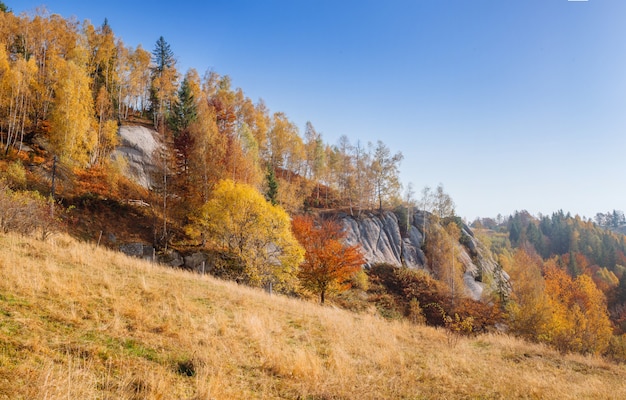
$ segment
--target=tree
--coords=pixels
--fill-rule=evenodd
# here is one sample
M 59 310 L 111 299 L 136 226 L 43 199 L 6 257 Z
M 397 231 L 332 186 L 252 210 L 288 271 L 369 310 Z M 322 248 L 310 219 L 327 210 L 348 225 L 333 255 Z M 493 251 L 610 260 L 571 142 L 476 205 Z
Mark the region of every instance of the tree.
M 445 193 L 444 189 L 443 184 L 440 183 L 437 187 L 434 196 L 433 202 L 435 215 L 441 219 L 454 216 L 455 212 L 455 205 L 452 199 L 449 194 Z
M 431 212 L 433 203 L 433 195 L 432 190 L 429 186 L 425 186 L 421 192 L 421 198 L 419 202 L 419 206 L 422 211 L 422 234 L 425 242 L 426 238 L 427 228 L 426 226 L 428 217 L 426 213 Z
M 356 167 L 352 156 L 353 148 L 348 137 L 346 135 L 342 135 L 339 139 L 336 151 L 338 158 L 338 162 L 335 166 L 337 171 L 336 176 L 338 186 L 344 201 L 347 201 L 350 208 L 351 216 L 353 213 L 354 198 L 356 197 L 355 189 L 356 185 Z
M 268 165 L 268 170 L 266 175 L 267 185 L 266 197 L 269 202 L 273 205 L 277 205 L 278 203 L 277 198 L 279 186 L 275 175 L 274 168 Z
M 288 214 L 278 206 L 274 206 L 267 202 L 261 193 L 249 185 L 237 183 L 230 180 L 222 180 L 217 185 L 211 198 L 201 209 L 200 229 L 208 234 L 208 237 L 213 239 L 215 245 L 237 256 L 244 264 L 244 274 L 243 279 L 253 286 L 262 286 L 273 284 L 279 290 L 286 292 L 296 289 L 296 269 L 303 259 L 304 250 L 292 234 Z
M 211 72 L 204 77 L 203 90 L 209 109 L 211 124 L 215 126 L 220 147 L 217 154 L 210 156 L 215 159 L 212 163 L 222 170 L 230 179 L 256 186 L 260 184 L 263 178 L 261 165 L 258 161 L 259 150 L 264 144 L 257 142 L 257 134 L 262 135 L 261 131 L 265 128 L 259 128 L 254 124 L 258 121 L 263 124 L 263 118 L 256 119 L 256 111 L 250 100 L 245 97 L 241 89 L 231 90 L 231 78 Z
M 300 267 L 298 275 L 303 286 L 308 289 L 320 294 L 320 303 L 325 303 L 326 294 L 333 290 L 344 290 L 350 287 L 350 280 L 361 268 L 365 261 L 360 251 L 360 246 L 356 245 L 348 246 L 343 241 L 346 234 L 337 222 L 329 219 L 316 223 L 311 216 L 295 216 L 292 222 L 292 227 L 294 234 L 306 251 L 303 262 Z
M 530 340 L 538 341 L 545 337 L 551 319 L 553 309 L 547 299 L 544 281 L 541 274 L 541 260 L 536 256 L 531 255 L 526 250 L 519 248 L 512 254 L 507 253 L 500 256 L 500 263 L 505 271 L 509 274 L 512 292 L 510 299 L 506 306 L 506 310 L 510 328 L 513 333 Z
M 401 186 L 399 178 L 399 165 L 404 156 L 399 152 L 392 156 L 389 149 L 383 142 L 379 140 L 375 149 L 371 167 L 374 177 L 374 185 L 379 204 L 379 209 L 382 211 L 384 199 L 398 198 Z
M 195 144 L 195 138 L 190 129 L 191 126 L 197 118 L 197 107 L 191 86 L 190 79 L 187 75 L 181 85 L 178 92 L 178 97 L 173 105 L 171 114 L 169 120 L 169 124 L 173 132 L 173 146 L 176 168 L 176 176 L 178 177 L 176 185 L 179 190 L 182 197 L 187 197 L 192 188 L 193 184 L 191 177 L 191 159 Z
M 403 226 L 404 231 L 407 235 L 410 230 L 413 222 L 413 214 L 416 207 L 415 193 L 413 189 L 413 183 L 409 182 L 405 190 L 403 201 L 403 206 L 405 209 L 405 217 L 403 221 L 399 221 L 401 226 Z
M 185 76 L 179 88 L 177 98 L 174 102 L 169 120 L 170 126 L 176 134 L 187 130 L 191 124 L 197 119 L 197 111 L 196 102 L 192 90 L 189 76 Z
M 151 54 L 139 45 L 135 50 L 130 52 L 129 59 L 130 69 L 127 78 L 128 96 L 127 100 L 129 105 L 133 107 L 135 111 L 140 111 L 142 114 L 147 109 L 150 83 L 150 68 Z
M 558 267 L 555 258 L 546 262 L 545 271 L 545 280 L 546 294 L 553 311 L 551 322 L 548 327 L 548 334 L 549 342 L 561 351 L 574 351 L 586 354 L 601 354 L 607 347 L 612 333 L 612 329 L 607 310 L 605 297 L 588 275 L 581 275 L 573 279 L 563 270 Z
M 459 246 L 460 230 L 454 221 L 447 223 L 444 228 L 439 224 L 430 224 L 428 231 L 428 238 L 425 243 L 425 251 L 428 261 L 428 265 L 436 278 L 443 282 L 447 287 L 453 307 L 456 300 L 463 292 L 463 264 L 459 257 L 461 252 L 457 247 Z
M 176 85 L 179 76 L 176 67 L 176 62 L 173 52 L 165 39 L 161 36 L 157 41 L 154 49 L 152 53 L 152 59 L 154 66 L 152 69 L 152 86 L 151 90 L 152 96 L 151 100 L 154 125 L 159 129 L 163 124 L 176 96 Z
M 84 69 L 72 61 L 60 63 L 60 79 L 55 89 L 54 107 L 51 114 L 51 131 L 50 140 L 54 152 L 60 156 L 62 160 L 69 161 L 83 167 L 88 165 L 92 153 L 97 143 L 97 132 L 94 128 L 95 123 L 93 117 L 93 100 L 89 88 L 89 81 Z

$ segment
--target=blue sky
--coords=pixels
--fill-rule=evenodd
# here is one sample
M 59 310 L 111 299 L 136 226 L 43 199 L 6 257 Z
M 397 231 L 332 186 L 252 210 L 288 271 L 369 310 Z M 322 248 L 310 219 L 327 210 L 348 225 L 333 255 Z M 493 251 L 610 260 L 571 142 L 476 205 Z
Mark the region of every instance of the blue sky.
M 341 135 L 347 135 L 353 143 L 382 140 L 394 151 L 403 152 L 402 181 L 419 189 L 442 183 L 457 205 L 457 214 L 472 221 L 477 216 L 507 215 L 523 208 L 534 214 L 549 214 L 560 209 L 588 217 L 614 209 L 626 209 L 626 182 L 623 158 L 626 141 L 626 0 L 595 0 L 573 2 L 565 0 L 306 0 L 135 1 L 5 0 L 13 12 L 31 11 L 44 3 L 50 12 L 99 25 L 106 19 L 127 46 L 141 45 L 150 52 L 159 36 L 163 36 L 176 55 L 181 73 L 192 67 L 203 73 L 209 69 L 228 76 L 253 100 L 263 99 L 272 112 L 282 111 L 303 130 L 306 121 L 311 121 L 327 142 L 335 144 Z

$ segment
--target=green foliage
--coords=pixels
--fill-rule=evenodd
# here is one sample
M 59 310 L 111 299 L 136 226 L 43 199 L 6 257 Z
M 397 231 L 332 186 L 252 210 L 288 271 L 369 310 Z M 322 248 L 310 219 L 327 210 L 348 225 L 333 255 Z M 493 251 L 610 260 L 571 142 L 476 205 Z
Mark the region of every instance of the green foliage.
M 626 248 L 623 236 L 602 228 L 590 221 L 586 221 L 578 217 L 574 217 L 561 211 L 554 213 L 550 216 L 543 216 L 538 220 L 525 211 L 520 211 L 510 217 L 507 226 L 510 242 L 513 247 L 532 245 L 542 258 L 547 259 L 555 255 L 559 256 L 579 253 L 585 256 L 591 265 L 595 264 L 601 267 L 605 267 L 612 271 L 615 269 L 616 264 L 626 263 Z
M 279 204 L 277 199 L 279 186 L 275 173 L 274 168 L 268 164 L 267 172 L 266 176 L 267 184 L 266 198 L 273 206 Z
M 154 70 L 158 73 L 162 73 L 165 69 L 174 67 L 176 61 L 175 60 L 173 51 L 171 50 L 171 46 L 165 40 L 163 36 L 160 36 L 155 45 L 155 47 L 152 53 L 152 59 L 155 65 Z
M 191 124 L 197 119 L 197 109 L 196 104 L 188 78 L 184 78 L 178 91 L 177 99 L 172 107 L 172 111 L 169 117 L 169 123 L 171 128 L 175 132 L 175 136 L 188 129 Z

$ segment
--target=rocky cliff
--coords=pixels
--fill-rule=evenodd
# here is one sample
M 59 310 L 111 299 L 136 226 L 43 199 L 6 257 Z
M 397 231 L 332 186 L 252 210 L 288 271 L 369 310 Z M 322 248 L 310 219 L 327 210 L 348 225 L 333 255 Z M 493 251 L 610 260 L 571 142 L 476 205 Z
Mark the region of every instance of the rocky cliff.
M 342 213 L 337 216 L 347 233 L 347 243 L 361 245 L 367 263 L 366 267 L 379 263 L 385 263 L 401 267 L 416 268 L 429 270 L 427 258 L 422 250 L 424 237 L 423 233 L 424 227 L 431 223 L 436 223 L 430 214 L 415 210 L 406 230 L 402 235 L 398 218 L 393 212 L 385 211 L 381 213 L 375 212 L 364 212 L 359 216 L 352 216 Z M 464 281 L 468 295 L 475 299 L 480 299 L 486 290 L 494 290 L 507 284 L 508 276 L 495 262 L 489 250 L 484 247 L 475 237 L 471 229 L 463 224 L 462 231 L 462 244 L 457 242 L 456 247 L 464 268 Z
M 128 177 L 136 182 L 144 188 L 150 188 L 152 184 L 152 176 L 156 170 L 153 158 L 155 151 L 159 148 L 159 144 L 156 131 L 142 126 L 122 125 L 118 133 L 121 145 L 117 147 L 113 155 L 114 159 L 121 158 L 127 163 L 126 173 Z

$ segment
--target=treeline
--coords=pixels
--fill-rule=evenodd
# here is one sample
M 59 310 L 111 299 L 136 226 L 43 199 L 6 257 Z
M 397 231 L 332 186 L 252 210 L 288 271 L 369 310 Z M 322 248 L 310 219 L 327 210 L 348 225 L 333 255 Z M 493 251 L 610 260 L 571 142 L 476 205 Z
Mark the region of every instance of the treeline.
M 297 126 L 282 112 L 271 112 L 261 99 L 254 103 L 240 88 L 232 89 L 230 77 L 211 72 L 201 75 L 194 69 L 181 73 L 177 68 L 175 54 L 163 37 L 159 38 L 151 52 L 140 47 L 128 47 L 114 33 L 108 21 L 97 27 L 88 21 L 80 22 L 44 12 L 21 16 L 5 11 L 0 13 L 0 141 L 5 155 L 27 149 L 26 145 L 43 148 L 49 156 L 56 155 L 62 163 L 84 169 L 107 165 L 118 140 L 118 125 L 134 116 L 146 116 L 160 135 L 165 149 L 159 156 L 162 187 L 155 188 L 171 201 L 167 213 L 173 217 L 184 216 L 208 200 L 212 188 L 223 178 L 252 185 L 292 212 L 307 206 L 344 206 L 354 208 L 375 208 L 397 203 L 400 197 L 399 164 L 402 158 L 401 152 L 393 154 L 382 141 L 372 144 L 353 143 L 344 135 L 334 146 L 326 143 L 310 121 L 301 136 Z
M 626 218 L 623 211 L 619 210 L 615 210 L 605 213 L 597 213 L 594 219 L 598 225 L 607 227 L 618 228 L 626 224 Z
M 601 225 L 589 219 L 585 219 L 560 211 L 548 216 L 535 217 L 524 211 L 516 213 L 508 218 L 476 220 L 472 225 L 476 228 L 487 228 L 492 249 L 501 259 L 502 264 L 511 264 L 511 261 L 502 261 L 502 257 L 511 259 L 513 253 L 523 251 L 537 268 L 540 277 L 547 279 L 546 271 L 557 269 L 568 277 L 553 275 L 561 279 L 568 279 L 574 282 L 587 276 L 602 294 L 602 299 L 616 333 L 621 334 L 626 332 L 626 236 L 606 228 L 614 226 L 611 220 L 619 221 L 621 213 L 617 211 L 602 214 Z M 551 291 L 565 287 L 561 285 L 547 285 L 540 282 L 535 286 L 544 288 L 548 287 L 547 296 L 552 296 Z M 515 292 L 515 281 L 512 286 Z

